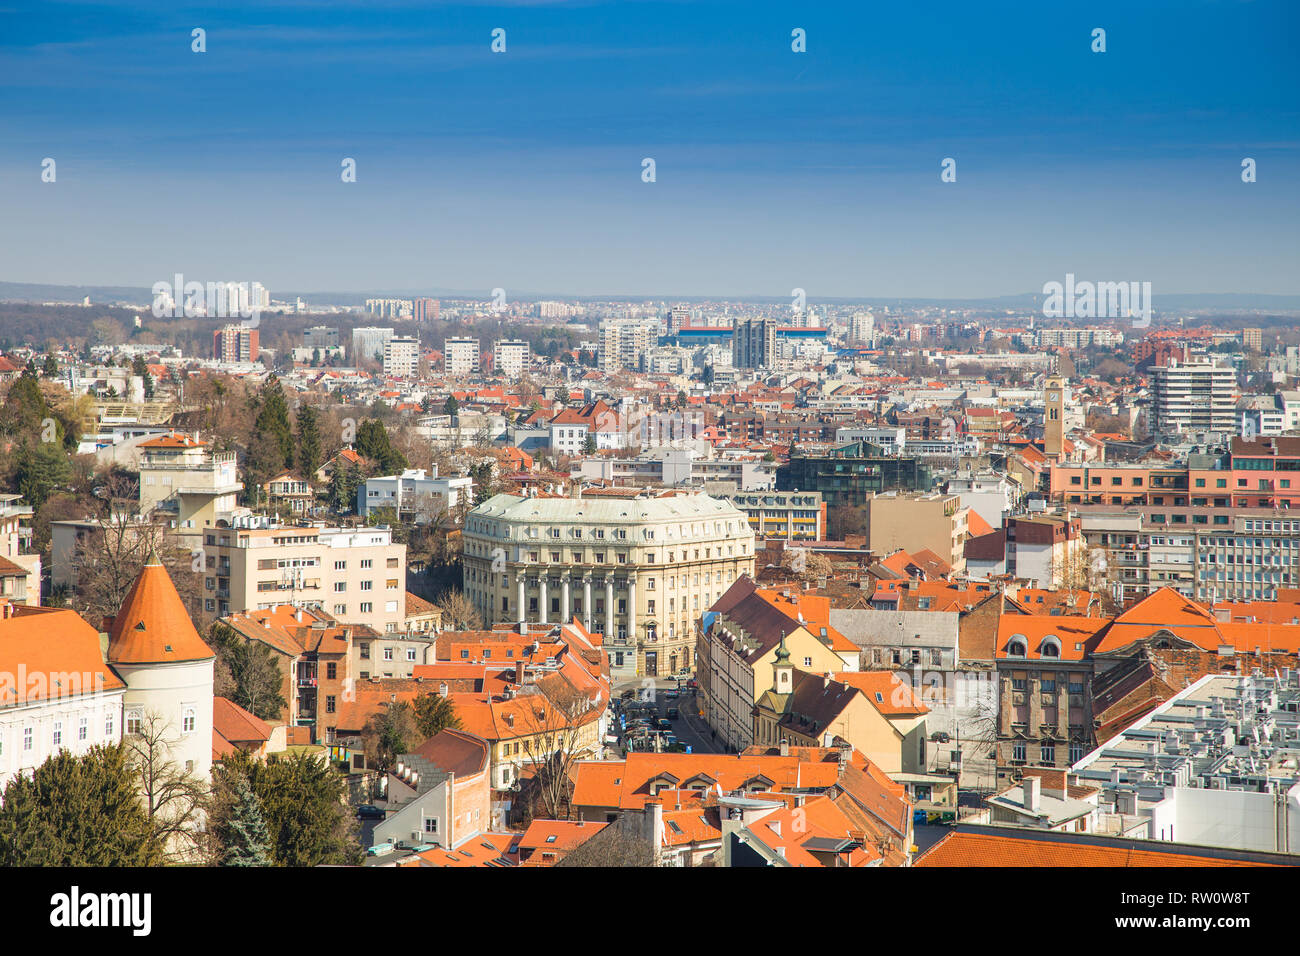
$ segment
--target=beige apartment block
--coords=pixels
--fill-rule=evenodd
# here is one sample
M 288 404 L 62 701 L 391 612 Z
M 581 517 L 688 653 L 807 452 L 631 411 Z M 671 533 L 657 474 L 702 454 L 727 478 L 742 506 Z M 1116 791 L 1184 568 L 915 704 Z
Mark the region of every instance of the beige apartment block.
M 931 550 L 958 571 L 965 569 L 964 543 L 969 535 L 968 524 L 970 509 L 962 504 L 959 496 L 936 493 L 924 494 L 887 492 L 870 497 L 865 504 L 868 547 L 873 551 L 887 553 L 902 549 L 912 553 L 924 549 Z
M 237 496 L 243 487 L 238 478 L 235 452 L 213 454 L 208 445 L 186 434 L 172 433 L 151 439 L 140 444 L 139 511 L 146 516 L 157 509 L 179 533 L 195 533 L 216 524 L 217 515 L 233 512 L 237 505 Z
M 664 676 L 690 670 L 694 663 L 694 622 L 742 575 L 754 570 L 754 535 L 744 514 L 727 503 L 703 494 L 606 488 L 577 498 L 527 498 L 500 493 L 468 513 L 464 530 L 464 590 L 486 622 L 553 623 L 579 619 L 588 630 L 602 632 L 614 678 Z
M 401 630 L 405 617 L 405 545 L 393 542 L 390 528 L 339 529 L 320 526 L 284 527 L 261 528 L 213 528 L 204 533 L 203 552 L 205 610 L 221 615 L 288 604 L 319 607 L 344 624 L 366 624 L 382 634 Z

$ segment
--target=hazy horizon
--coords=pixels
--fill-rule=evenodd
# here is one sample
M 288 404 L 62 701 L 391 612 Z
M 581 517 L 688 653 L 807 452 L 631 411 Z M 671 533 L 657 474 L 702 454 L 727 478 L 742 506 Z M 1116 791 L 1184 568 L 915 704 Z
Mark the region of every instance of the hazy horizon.
M 1157 294 L 1300 294 L 1300 114 L 1294 102 L 1300 71 L 1291 48 L 1300 12 L 1290 1 L 1093 3 L 1086 10 L 946 3 L 899 9 L 805 9 L 763 2 L 410 3 L 388 0 L 347 8 L 299 0 L 194 9 L 58 0 L 7 17 L 0 39 L 0 204 L 4 271 L 32 284 L 149 286 L 178 272 L 201 281 L 261 280 L 269 290 L 506 289 L 508 296 L 787 298 L 796 286 L 812 301 L 834 299 L 974 300 L 1031 294 L 1068 273 L 1098 281 L 1150 281 Z M 206 29 L 206 53 L 191 53 L 192 28 Z M 357 182 L 340 182 L 343 158 L 356 159 Z M 791 52 L 792 29 L 806 30 L 807 53 Z M 493 28 L 507 30 L 506 53 L 491 52 Z M 940 182 L 942 160 L 956 159 L 956 182 Z M 41 182 L 43 158 L 57 161 L 57 181 Z M 1090 50 L 1095 27 L 1106 29 L 1106 53 Z M 1257 162 L 1257 182 L 1241 181 L 1244 157 Z M 642 182 L 643 158 L 655 159 L 656 182 Z

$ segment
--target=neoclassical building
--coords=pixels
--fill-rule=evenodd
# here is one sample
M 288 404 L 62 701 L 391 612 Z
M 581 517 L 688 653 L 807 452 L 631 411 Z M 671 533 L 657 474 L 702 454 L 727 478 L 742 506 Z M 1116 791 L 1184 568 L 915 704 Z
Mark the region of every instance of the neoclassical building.
M 588 630 L 602 632 L 614 680 L 691 672 L 694 666 L 694 623 L 738 577 L 754 571 L 754 535 L 744 514 L 726 502 L 695 492 L 616 488 L 586 491 L 581 497 L 524 497 L 499 493 L 470 512 L 464 528 L 463 587 L 486 622 L 553 623 L 579 619 Z

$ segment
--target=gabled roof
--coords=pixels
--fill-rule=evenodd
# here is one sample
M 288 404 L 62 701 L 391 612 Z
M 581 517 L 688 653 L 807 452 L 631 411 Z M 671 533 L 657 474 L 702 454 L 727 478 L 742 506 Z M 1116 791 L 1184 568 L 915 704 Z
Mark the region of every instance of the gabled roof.
M 171 663 L 214 659 L 215 654 L 199 636 L 185 606 L 161 561 L 155 553 L 140 571 L 119 612 L 115 617 L 109 634 L 108 661 L 115 664 Z
M 1141 841 L 1079 833 L 1008 827 L 956 827 L 915 861 L 917 867 L 1208 867 L 1259 865 L 1300 865 L 1300 857 L 1203 847 L 1158 841 Z
M 489 761 L 489 750 L 487 742 L 476 735 L 450 728 L 443 730 L 420 745 L 412 753 L 428 761 L 442 771 L 454 774 L 458 777 L 472 776 L 487 769 Z
M 96 694 L 102 690 L 115 690 L 125 687 L 124 683 L 106 664 L 101 653 L 99 633 L 72 610 L 29 607 L 0 602 L 13 611 L 0 622 L 0 706 L 65 697 Z M 26 680 L 19 684 L 15 677 L 25 672 Z
M 219 696 L 213 696 L 213 720 L 214 732 L 230 743 L 251 742 L 261 743 L 269 740 L 271 735 L 270 725 L 227 698 Z
M 905 717 L 920 716 L 929 712 L 929 708 L 917 697 L 912 688 L 893 671 L 846 671 L 833 674 L 831 679 L 858 689 L 884 717 Z

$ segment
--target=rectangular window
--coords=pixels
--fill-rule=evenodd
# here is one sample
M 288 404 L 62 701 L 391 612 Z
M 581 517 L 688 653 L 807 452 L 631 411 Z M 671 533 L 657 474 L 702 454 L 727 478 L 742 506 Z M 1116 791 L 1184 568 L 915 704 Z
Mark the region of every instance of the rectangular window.
M 386 661 L 394 661 L 394 652 L 392 647 L 384 647 L 383 658 Z
M 139 711 L 132 711 L 127 713 L 126 720 L 126 725 L 125 729 L 127 734 L 136 734 L 140 733 L 141 715 Z
M 79 719 L 78 732 L 78 741 L 85 741 L 88 736 L 88 718 L 83 716 Z
M 417 658 L 417 652 L 415 648 L 408 648 L 406 651 L 406 658 L 408 662 L 415 662 Z
M 195 732 L 196 726 L 196 709 L 193 707 L 183 707 L 182 726 L 182 732 L 187 734 Z
M 1040 745 L 1041 762 L 1045 764 L 1055 764 L 1055 745 L 1051 742 L 1045 742 Z
M 326 700 L 326 713 L 332 714 L 336 712 L 336 697 L 333 695 L 327 695 Z
M 373 559 L 361 559 L 360 565 L 362 569 L 368 569 L 372 568 L 373 564 Z
M 61 746 L 62 742 L 62 721 L 55 721 L 53 725 L 52 742 L 53 747 L 57 748 Z
M 327 679 L 332 680 L 337 679 L 337 662 L 327 662 L 326 667 L 326 673 Z
M 110 739 L 113 737 L 115 724 L 114 719 L 114 715 L 110 713 L 105 718 L 105 728 L 104 732 L 106 737 Z

